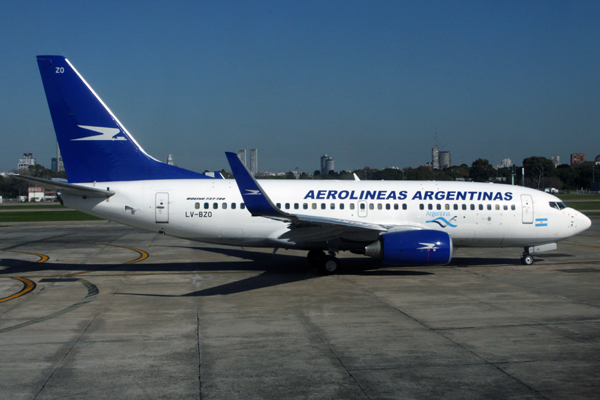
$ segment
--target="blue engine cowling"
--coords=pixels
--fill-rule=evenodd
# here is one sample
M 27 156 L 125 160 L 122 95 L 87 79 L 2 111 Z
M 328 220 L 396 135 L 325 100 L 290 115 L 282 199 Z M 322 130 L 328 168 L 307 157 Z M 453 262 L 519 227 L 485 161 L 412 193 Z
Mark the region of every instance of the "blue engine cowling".
M 453 252 L 452 238 L 445 232 L 433 230 L 411 230 L 409 231 L 395 232 L 383 234 L 378 241 L 371 244 L 365 247 L 365 255 L 379 259 L 384 266 L 423 265 L 444 265 L 450 262 Z

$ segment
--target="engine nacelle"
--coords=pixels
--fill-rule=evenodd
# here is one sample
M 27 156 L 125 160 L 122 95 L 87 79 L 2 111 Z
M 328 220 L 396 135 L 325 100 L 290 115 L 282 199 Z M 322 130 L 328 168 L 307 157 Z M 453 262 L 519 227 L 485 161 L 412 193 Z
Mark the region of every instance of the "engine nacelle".
M 412 230 L 408 231 L 396 232 L 384 234 L 375 242 L 365 247 L 365 255 L 379 259 L 384 266 L 423 265 L 444 265 L 450 262 L 453 252 L 453 246 L 451 237 L 445 232 L 433 230 Z

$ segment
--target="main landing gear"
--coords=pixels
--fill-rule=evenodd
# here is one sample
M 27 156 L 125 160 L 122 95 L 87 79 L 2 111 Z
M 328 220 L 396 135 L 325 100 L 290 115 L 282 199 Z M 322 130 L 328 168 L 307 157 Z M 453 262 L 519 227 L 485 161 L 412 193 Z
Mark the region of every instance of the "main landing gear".
M 307 259 L 310 265 L 315 266 L 319 272 L 326 274 L 333 274 L 339 271 L 341 264 L 339 260 L 333 253 L 327 254 L 320 250 L 310 250 L 307 255 Z

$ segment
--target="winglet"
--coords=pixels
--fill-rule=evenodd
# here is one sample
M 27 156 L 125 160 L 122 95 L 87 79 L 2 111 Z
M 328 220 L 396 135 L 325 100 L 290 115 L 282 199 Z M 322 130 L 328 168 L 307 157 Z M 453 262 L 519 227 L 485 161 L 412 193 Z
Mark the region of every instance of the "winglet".
M 276 207 L 265 193 L 260 185 L 247 168 L 241 161 L 236 153 L 226 152 L 226 155 L 239 189 L 247 208 L 253 216 L 290 218 L 290 215 L 281 211 Z

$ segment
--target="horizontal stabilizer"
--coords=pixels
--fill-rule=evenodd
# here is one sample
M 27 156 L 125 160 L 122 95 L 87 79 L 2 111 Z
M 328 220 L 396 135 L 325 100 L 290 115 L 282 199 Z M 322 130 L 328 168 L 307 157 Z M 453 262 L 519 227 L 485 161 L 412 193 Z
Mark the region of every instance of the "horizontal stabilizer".
M 13 175 L 14 177 L 36 183 L 42 186 L 56 191 L 62 193 L 77 196 L 84 196 L 88 198 L 107 198 L 112 196 L 116 193 L 113 191 L 73 184 L 50 180 L 34 177 L 22 175 Z

